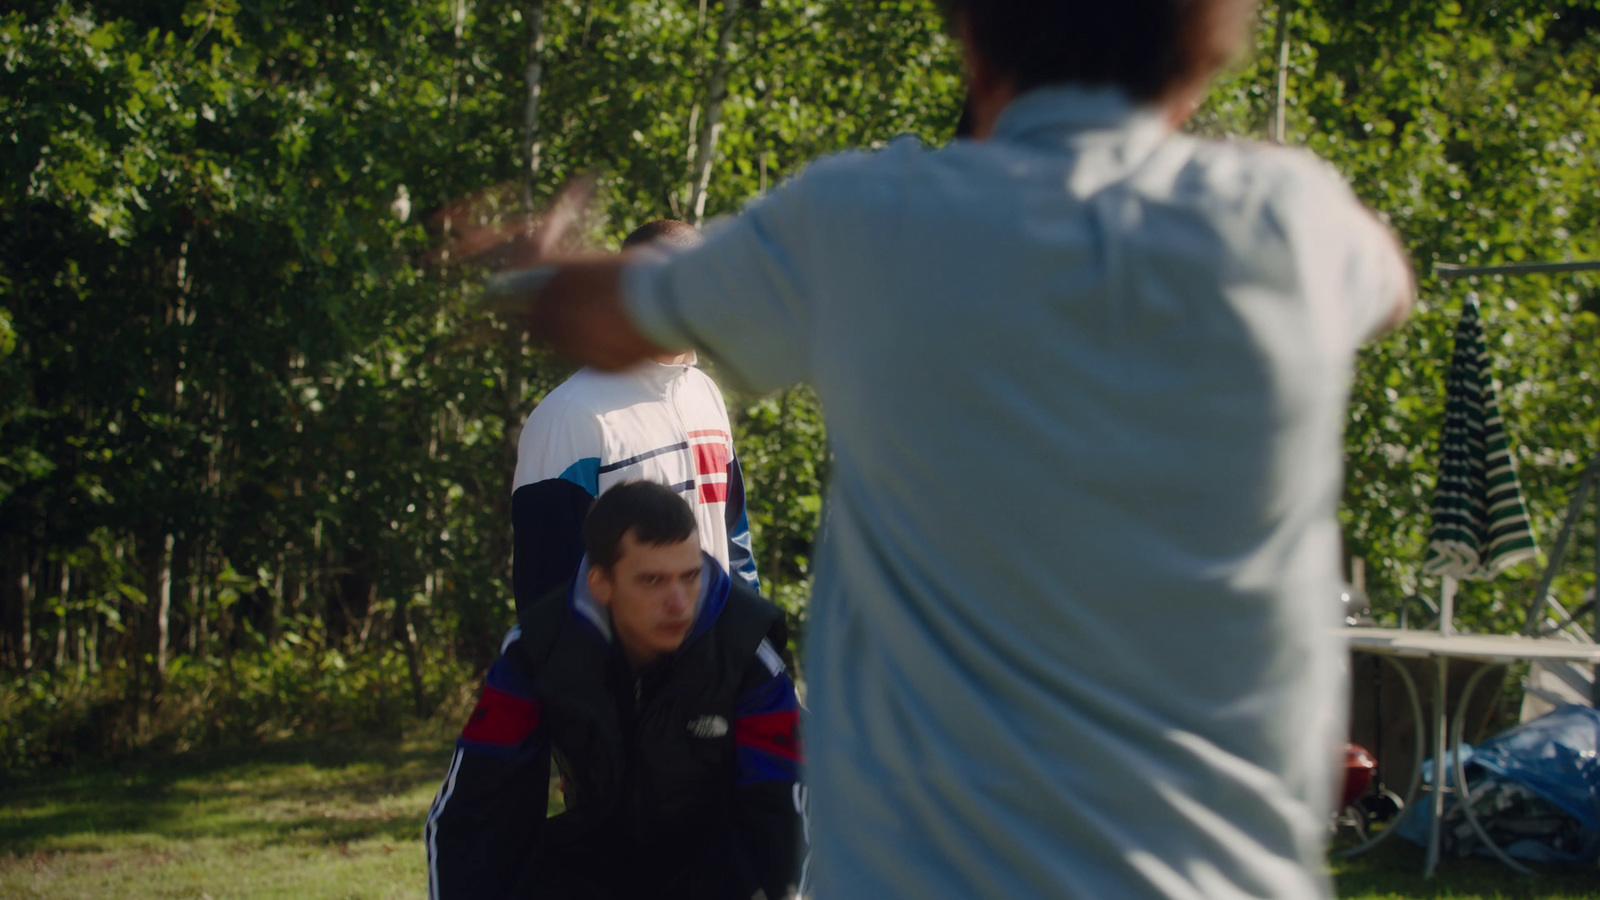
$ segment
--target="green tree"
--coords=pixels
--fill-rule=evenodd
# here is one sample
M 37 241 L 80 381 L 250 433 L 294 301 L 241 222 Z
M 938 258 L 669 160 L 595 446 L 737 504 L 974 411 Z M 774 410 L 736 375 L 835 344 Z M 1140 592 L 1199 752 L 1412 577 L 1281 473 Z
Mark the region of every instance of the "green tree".
M 347 721 L 380 724 L 450 699 L 493 654 L 510 619 L 508 498 L 516 435 L 532 406 L 571 371 L 483 310 L 473 269 L 439 264 L 455 199 L 476 195 L 507 217 L 538 207 L 577 172 L 598 172 L 601 202 L 588 234 L 606 246 L 646 219 L 731 213 L 820 154 L 911 135 L 933 144 L 949 139 L 964 96 L 954 44 L 923 0 L 822 4 L 790 0 L 379 0 L 375 3 L 67 0 L 0 11 L 0 271 L 0 707 L 6 760 L 89 752 L 165 731 L 205 740 Z M 1441 283 L 1430 264 L 1600 256 L 1599 6 L 1592 0 L 1309 0 L 1289 6 L 1288 138 L 1330 160 L 1401 234 L 1418 261 L 1424 296 L 1409 325 L 1363 352 L 1348 431 L 1347 550 L 1366 559 L 1380 610 L 1437 587 L 1419 575 L 1453 320 L 1466 290 L 1480 295 L 1530 507 L 1547 542 L 1579 466 L 1600 447 L 1596 392 L 1597 285 L 1593 276 Z M 829 462 L 822 410 L 802 387 L 767 397 L 731 396 L 763 582 L 800 619 Z M 1190 126 L 1205 135 L 1266 136 L 1276 86 L 1276 3 L 1262 4 L 1254 49 L 1222 81 Z M 1535 575 L 1527 565 L 1494 583 L 1467 585 L 1460 607 L 1468 625 L 1505 631 L 1517 626 Z M 1558 594 L 1570 601 L 1592 584 L 1593 524 L 1586 524 Z

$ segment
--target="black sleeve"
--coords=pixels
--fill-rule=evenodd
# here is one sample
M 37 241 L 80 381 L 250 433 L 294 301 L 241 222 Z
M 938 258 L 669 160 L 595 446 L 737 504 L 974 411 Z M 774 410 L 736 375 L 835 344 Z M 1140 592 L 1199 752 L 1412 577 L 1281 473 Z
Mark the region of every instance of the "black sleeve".
M 513 590 L 519 621 L 535 601 L 573 577 L 583 555 L 582 524 L 593 498 L 584 488 L 565 479 L 557 478 L 524 485 L 515 490 L 512 500 L 512 513 L 514 533 L 513 554 Z
M 794 687 L 770 641 L 763 641 L 758 656 L 744 676 L 736 709 L 735 738 L 737 761 L 735 796 L 735 867 L 752 895 L 758 887 L 768 898 L 785 898 L 803 893 L 808 850 L 806 789 L 800 779 L 801 747 L 797 731 L 799 706 Z
M 535 853 L 545 825 L 550 775 L 549 747 L 540 727 L 541 709 L 522 670 L 504 653 L 491 668 L 480 698 L 460 736 L 448 772 L 429 811 L 424 832 L 430 900 L 466 900 L 504 897 L 515 894 Z

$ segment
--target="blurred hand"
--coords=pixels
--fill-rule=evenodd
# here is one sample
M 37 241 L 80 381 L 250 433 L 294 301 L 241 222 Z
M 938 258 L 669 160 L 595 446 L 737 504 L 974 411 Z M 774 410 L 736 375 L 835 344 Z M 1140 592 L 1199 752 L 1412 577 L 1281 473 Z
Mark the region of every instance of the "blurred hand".
M 436 262 L 446 264 L 478 263 L 495 272 L 524 268 L 554 261 L 563 245 L 567 243 L 572 227 L 590 209 L 595 187 L 595 178 L 586 174 L 579 176 L 562 188 L 542 214 L 516 216 L 502 220 L 497 212 L 504 199 L 504 192 L 492 189 L 448 206 L 434 217 L 446 233 L 447 243 L 434 258 Z
M 666 351 L 649 341 L 634 327 L 623 306 L 621 291 L 622 255 L 609 253 L 584 252 L 573 247 L 569 234 L 593 201 L 594 178 L 582 175 L 562 189 L 542 215 L 496 222 L 493 196 L 479 196 L 445 210 L 439 215 L 451 224 L 446 229 L 455 233 L 436 259 L 442 263 L 478 263 L 494 273 L 549 266 L 554 275 L 540 287 L 501 292 L 486 298 L 486 305 L 499 316 L 526 329 L 530 334 L 578 361 L 603 370 L 619 370 Z

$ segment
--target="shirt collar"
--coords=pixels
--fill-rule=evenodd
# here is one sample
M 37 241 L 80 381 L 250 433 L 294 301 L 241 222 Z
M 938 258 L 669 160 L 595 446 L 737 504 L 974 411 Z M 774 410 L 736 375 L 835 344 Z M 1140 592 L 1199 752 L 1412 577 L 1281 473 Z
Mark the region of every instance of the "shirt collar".
M 664 363 L 648 358 L 638 362 L 628 371 L 643 378 L 665 381 L 678 377 L 686 373 L 695 363 L 694 358 L 684 363 Z
M 1073 141 L 1091 133 L 1110 133 L 1123 136 L 1135 146 L 1127 148 L 1133 152 L 1150 150 L 1171 132 L 1159 108 L 1135 104 L 1120 88 L 1107 86 L 1053 85 L 1031 90 L 1013 99 L 1002 112 L 994 126 L 993 136 L 996 140 L 1059 145 Z
M 693 359 L 683 364 L 664 364 L 648 358 L 621 372 L 602 372 L 598 370 L 592 370 L 597 376 L 617 378 L 630 381 L 662 397 L 666 396 L 669 388 L 696 366 L 697 360 Z

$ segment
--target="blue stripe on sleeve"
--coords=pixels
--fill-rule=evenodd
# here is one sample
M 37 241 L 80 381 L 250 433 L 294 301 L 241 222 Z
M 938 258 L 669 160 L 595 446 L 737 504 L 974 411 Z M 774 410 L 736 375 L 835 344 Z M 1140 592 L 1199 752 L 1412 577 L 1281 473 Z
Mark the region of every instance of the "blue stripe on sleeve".
M 736 757 L 738 778 L 736 784 L 741 787 L 768 782 L 799 781 L 799 770 L 796 762 L 749 747 L 738 747 Z
M 682 441 L 665 446 L 599 467 L 597 473 L 607 473 L 621 469 L 667 453 L 687 450 L 689 446 L 688 441 Z
M 752 537 L 750 533 L 746 498 L 741 465 L 735 453 L 730 459 L 727 470 L 729 487 L 726 503 L 729 573 L 743 581 L 753 590 L 759 593 L 761 588 L 758 571 L 753 552 Z
M 592 457 L 578 460 L 561 473 L 559 478 L 570 482 L 587 491 L 591 497 L 599 495 L 598 476 L 600 468 L 600 459 Z

